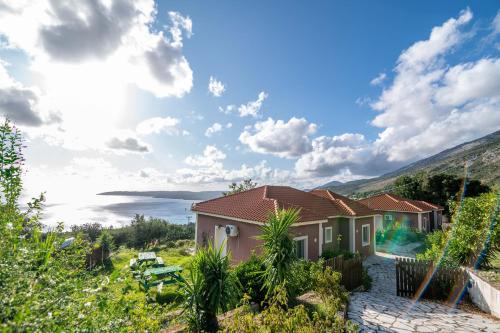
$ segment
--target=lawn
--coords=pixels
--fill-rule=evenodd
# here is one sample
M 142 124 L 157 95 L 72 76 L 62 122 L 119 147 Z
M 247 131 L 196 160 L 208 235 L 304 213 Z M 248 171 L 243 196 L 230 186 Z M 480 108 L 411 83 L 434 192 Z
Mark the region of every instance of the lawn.
M 101 274 L 105 274 L 109 279 L 108 290 L 118 298 L 125 294 L 128 299 L 137 299 L 135 300 L 145 299 L 149 302 L 155 302 L 159 304 L 168 311 L 178 309 L 181 301 L 178 295 L 179 284 L 164 286 L 160 294 L 157 290 L 157 287 L 153 287 L 147 292 L 140 287 L 138 282 L 133 277 L 129 265 L 130 258 L 136 258 L 140 250 L 122 247 L 111 254 L 111 261 L 106 270 L 101 271 Z M 193 257 L 188 251 L 191 244 L 175 248 L 164 248 L 149 250 L 156 252 L 156 255 L 162 257 L 166 265 L 176 265 L 184 268 L 182 275 L 184 279 L 188 279 L 190 264 Z

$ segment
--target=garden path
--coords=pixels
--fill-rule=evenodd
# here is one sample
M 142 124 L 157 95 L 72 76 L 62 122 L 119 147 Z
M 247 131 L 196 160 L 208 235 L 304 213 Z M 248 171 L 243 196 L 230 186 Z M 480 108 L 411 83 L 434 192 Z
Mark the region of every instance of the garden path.
M 371 291 L 352 293 L 348 311 L 348 316 L 350 320 L 359 324 L 360 332 L 452 332 L 456 333 L 463 332 L 500 332 L 500 322 L 478 314 L 474 314 L 433 302 L 423 300 L 415 302 L 410 299 L 396 296 L 395 267 L 394 256 L 378 254 L 368 258 L 365 262 L 368 268 L 369 274 L 373 280 Z

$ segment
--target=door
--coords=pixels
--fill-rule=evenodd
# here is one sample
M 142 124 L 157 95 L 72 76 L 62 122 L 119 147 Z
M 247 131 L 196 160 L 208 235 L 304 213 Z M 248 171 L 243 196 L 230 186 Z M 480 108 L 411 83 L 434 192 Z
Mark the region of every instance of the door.
M 384 227 L 383 226 L 382 215 L 375 215 L 375 230 L 383 230 Z
M 295 245 L 295 249 L 297 258 L 302 259 L 308 260 L 308 237 L 306 236 L 300 236 L 302 237 L 298 237 L 294 238 Z
M 216 249 L 220 249 L 222 246 L 222 250 L 221 252 L 223 256 L 226 256 L 227 248 L 227 237 L 225 229 L 225 226 L 215 226 L 215 234 L 214 245 Z

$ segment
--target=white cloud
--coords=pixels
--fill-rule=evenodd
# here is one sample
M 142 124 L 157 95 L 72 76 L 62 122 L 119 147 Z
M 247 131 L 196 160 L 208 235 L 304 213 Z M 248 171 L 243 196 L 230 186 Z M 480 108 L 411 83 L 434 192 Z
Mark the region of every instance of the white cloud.
M 390 167 L 397 164 L 386 162 L 387 156 L 377 154 L 373 149 L 373 145 L 361 134 L 346 133 L 341 135 L 332 137 L 322 136 L 315 138 L 312 142 L 312 150 L 299 158 L 295 165 L 295 169 L 298 175 L 305 178 L 312 177 L 325 177 L 340 174 L 348 174 L 354 176 L 373 176 L 385 171 Z
M 257 100 L 251 101 L 245 104 L 241 104 L 238 108 L 236 105 L 232 104 L 222 107 L 219 106 L 219 112 L 226 114 L 238 113 L 240 117 L 244 117 L 249 116 L 256 118 L 260 118 L 262 116 L 261 111 L 262 105 L 265 100 L 269 95 L 263 91 L 258 94 Z
M 142 153 L 148 153 L 152 152 L 152 148 L 148 144 L 143 142 L 132 134 L 123 133 L 113 137 L 106 142 L 106 146 L 110 149 L 119 153 L 121 152 Z
M 209 92 L 215 97 L 220 97 L 226 91 L 225 86 L 222 82 L 211 76 L 210 77 L 208 87 Z
M 110 131 L 114 131 L 126 108 L 125 101 L 131 85 L 147 91 L 158 97 L 180 97 L 192 90 L 193 76 L 189 63 L 183 54 L 183 42 L 193 34 L 191 19 L 176 12 L 169 12 L 167 25 L 158 28 L 154 0 L 124 0 L 48 1 L 20 1 L 3 3 L 3 9 L 0 13 L 0 36 L 10 47 L 24 52 L 29 62 L 26 67 L 36 87 L 23 87 L 22 92 L 4 94 L 4 100 L 15 98 L 18 107 L 23 106 L 44 115 L 38 119 L 31 117 L 31 124 L 58 120 L 57 133 L 51 128 L 44 131 L 37 129 L 37 135 L 51 144 L 60 144 L 66 148 L 102 146 Z M 50 101 L 50 105 L 39 107 L 46 101 Z M 21 105 L 20 99 L 29 100 Z M 49 112 L 59 117 L 49 117 Z M 12 104 L 5 103 L 13 109 Z
M 223 126 L 219 123 L 215 122 L 213 125 L 208 128 L 207 129 L 205 132 L 205 136 L 207 137 L 211 137 L 216 133 L 222 131 Z
M 138 134 L 142 135 L 157 134 L 164 133 L 168 135 L 186 135 L 187 131 L 184 131 L 179 128 L 180 120 L 176 118 L 168 117 L 154 117 L 145 120 L 138 124 L 136 130 Z
M 238 109 L 238 110 L 240 117 L 251 116 L 255 118 L 257 118 L 261 116 L 260 110 L 261 110 L 263 102 L 268 96 L 269 95 L 265 92 L 263 91 L 259 93 L 257 100 L 248 102 L 247 104 L 242 104 Z
M 317 124 L 310 123 L 304 118 L 298 118 L 292 117 L 287 123 L 282 120 L 275 121 L 270 117 L 266 121 L 258 122 L 252 127 L 247 127 L 241 134 L 239 138 L 240 142 L 246 144 L 252 151 L 265 154 L 272 154 L 280 157 L 293 158 L 310 151 L 311 149 L 311 143 L 309 137 L 316 132 Z
M 382 72 L 376 77 L 370 81 L 370 84 L 374 86 L 380 85 L 381 84 L 386 80 L 387 76 L 386 74 Z
M 220 107 L 219 105 L 219 112 L 226 114 L 230 114 L 236 110 L 236 105 L 234 105 L 230 104 L 232 105 L 228 105 L 225 107 Z
M 457 19 L 450 19 L 440 26 L 433 28 L 429 39 L 417 42 L 401 53 L 397 63 L 393 82 L 371 106 L 380 113 L 371 123 L 384 129 L 374 144 L 374 150 L 387 154 L 389 161 L 409 161 L 428 156 L 467 140 L 470 140 L 497 130 L 500 126 L 499 114 L 500 110 L 500 58 L 483 58 L 476 61 L 451 65 L 446 62 L 446 55 L 458 48 L 462 42 L 469 38 L 470 33 L 462 31 L 467 23 L 473 18 L 469 9 L 461 12 Z
M 204 150 L 202 155 L 190 155 L 183 161 L 187 164 L 191 166 L 198 166 L 209 167 L 213 166 L 218 163 L 218 161 L 226 159 L 226 155 L 214 145 L 207 145 Z
M 496 15 L 493 21 L 492 20 L 492 25 L 493 33 L 496 34 L 500 34 L 500 10 L 498 10 Z
M 205 136 L 207 137 L 211 137 L 216 133 L 220 132 L 225 128 L 227 129 L 232 128 L 233 124 L 229 122 L 224 126 L 221 124 L 217 122 L 216 121 L 213 125 L 208 128 L 207 129 L 205 132 Z
M 50 110 L 44 103 L 45 98 L 37 87 L 27 87 L 14 79 L 8 74 L 6 67 L 8 64 L 0 60 L 0 115 L 13 121 L 16 125 L 32 127 L 39 127 L 43 125 L 48 125 L 61 122 L 60 115 L 55 112 Z

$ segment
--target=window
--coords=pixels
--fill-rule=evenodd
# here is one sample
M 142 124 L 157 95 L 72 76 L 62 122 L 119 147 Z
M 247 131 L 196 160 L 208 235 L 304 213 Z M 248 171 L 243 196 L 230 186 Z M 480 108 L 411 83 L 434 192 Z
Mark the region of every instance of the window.
M 307 260 L 308 258 L 308 249 L 307 251 L 308 243 L 308 236 L 302 236 L 294 238 L 296 255 L 299 259 L 303 259 Z
M 387 214 L 384 216 L 384 220 L 387 221 L 391 221 L 393 220 L 393 216 L 389 214 Z
M 422 228 L 425 230 L 427 230 L 427 217 L 423 217 L 423 224 Z
M 365 246 L 370 245 L 370 225 L 368 224 L 362 226 L 362 245 Z
M 331 243 L 332 241 L 333 232 L 332 231 L 332 227 L 326 227 L 325 230 L 325 243 Z

